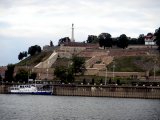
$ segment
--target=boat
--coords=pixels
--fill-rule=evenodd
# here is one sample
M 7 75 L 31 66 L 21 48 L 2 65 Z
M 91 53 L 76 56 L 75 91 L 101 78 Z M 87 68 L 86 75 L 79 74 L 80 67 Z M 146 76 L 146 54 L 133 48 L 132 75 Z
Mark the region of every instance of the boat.
M 12 94 L 28 94 L 43 95 L 51 95 L 53 93 L 51 88 L 47 89 L 49 88 L 45 89 L 43 88 L 45 87 L 39 87 L 35 85 L 31 84 L 28 84 L 24 85 L 14 85 L 9 88 L 9 92 Z

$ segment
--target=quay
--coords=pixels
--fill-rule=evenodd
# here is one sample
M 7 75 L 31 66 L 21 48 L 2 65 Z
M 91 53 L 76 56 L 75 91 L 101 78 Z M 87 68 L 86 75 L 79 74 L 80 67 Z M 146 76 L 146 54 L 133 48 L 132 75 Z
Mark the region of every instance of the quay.
M 54 95 L 63 96 L 81 96 L 98 97 L 112 97 L 129 98 L 136 98 L 153 99 L 160 99 L 160 87 L 154 87 L 148 86 L 144 87 L 140 86 L 102 86 L 96 85 L 98 86 L 85 85 L 87 86 L 81 85 L 72 86 L 68 85 L 55 85 L 54 88 Z
M 79 96 L 96 97 L 110 97 L 127 98 L 135 98 L 152 99 L 160 99 L 160 87 L 158 86 L 113 86 L 95 85 L 69 85 L 55 84 L 57 85 L 52 85 L 53 91 L 53 95 L 60 96 Z M 8 88 L 11 86 L 9 85 L 0 85 L 0 93 L 3 94 L 8 94 Z

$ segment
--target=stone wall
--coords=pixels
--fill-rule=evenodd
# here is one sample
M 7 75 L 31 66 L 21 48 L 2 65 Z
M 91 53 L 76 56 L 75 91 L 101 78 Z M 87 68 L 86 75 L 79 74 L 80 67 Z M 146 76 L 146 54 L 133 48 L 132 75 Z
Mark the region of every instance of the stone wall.
M 100 57 L 98 56 L 93 56 L 93 57 L 85 62 L 85 66 L 86 68 L 93 67 L 94 64 L 98 61 L 100 61 Z
M 62 50 L 66 52 L 74 53 L 78 53 L 86 49 L 86 47 L 80 47 L 76 46 L 78 47 L 70 46 L 65 46 L 61 45 L 60 48 L 60 50 Z
M 116 97 L 133 98 L 149 98 L 160 99 L 160 87 L 131 87 L 113 86 L 87 86 L 83 85 L 79 86 L 67 85 L 55 85 L 53 91 L 54 95 L 73 96 L 84 96 L 101 97 Z
M 147 74 L 144 72 L 114 72 L 114 76 L 120 77 L 125 77 L 136 76 L 139 77 L 144 76 Z M 106 76 L 106 71 L 99 71 L 98 74 L 98 76 Z M 107 72 L 107 76 L 110 77 L 112 77 L 113 76 L 113 72 Z
M 98 75 L 98 73 L 99 69 L 95 68 L 87 68 L 84 74 L 85 75 Z
M 41 62 L 34 67 L 36 68 L 50 68 L 55 61 L 57 60 L 58 54 L 59 53 L 53 52 L 50 57 L 46 60 L 42 62 Z
M 100 70 L 105 70 L 106 69 L 106 65 L 104 64 L 95 64 L 94 63 L 93 68 L 96 68 Z
M 8 87 L 9 87 L 11 86 L 1 85 L 0 86 L 0 94 L 4 94 L 8 93 Z
M 60 51 L 58 53 L 58 57 L 63 58 L 72 58 L 72 54 L 68 52 L 64 52 Z

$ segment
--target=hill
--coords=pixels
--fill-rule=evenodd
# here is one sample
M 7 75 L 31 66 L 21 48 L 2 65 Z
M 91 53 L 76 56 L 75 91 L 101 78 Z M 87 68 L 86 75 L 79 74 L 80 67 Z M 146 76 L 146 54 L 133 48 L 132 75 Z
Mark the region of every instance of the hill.
M 155 61 L 154 62 L 155 56 L 154 58 L 151 56 L 122 56 L 124 57 L 115 58 L 114 61 L 114 63 L 113 61 L 110 65 L 109 63 L 108 70 L 112 71 L 113 69 L 113 63 L 115 66 L 115 71 L 120 72 L 141 72 L 150 71 L 154 69 Z M 159 69 L 159 66 L 157 62 L 156 65 L 157 69 Z M 159 59 L 160 58 L 156 57 L 157 61 L 159 61 Z
M 33 55 L 35 56 L 30 56 L 28 57 L 16 64 L 16 66 L 27 66 L 25 65 L 33 66 L 37 65 L 39 62 L 44 61 L 52 54 L 52 51 L 41 51 L 43 52 Z

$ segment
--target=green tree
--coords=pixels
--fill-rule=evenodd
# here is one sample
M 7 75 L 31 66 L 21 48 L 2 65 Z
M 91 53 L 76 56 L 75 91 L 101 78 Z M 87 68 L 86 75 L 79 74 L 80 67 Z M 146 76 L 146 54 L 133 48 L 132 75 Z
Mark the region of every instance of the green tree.
M 62 66 L 57 66 L 54 71 L 54 75 L 62 81 L 60 82 L 62 82 L 66 83 L 67 81 L 67 71 L 66 67 Z
M 65 37 L 60 39 L 59 38 L 58 45 L 59 46 L 64 43 L 68 42 L 72 42 L 71 41 L 69 37 Z
M 67 82 L 69 83 L 73 83 L 75 80 L 72 69 L 70 66 L 67 70 Z
M 139 44 L 137 42 L 139 41 L 135 38 L 131 38 L 128 43 L 128 44 L 133 45 Z
M 84 77 L 83 82 L 84 86 L 86 83 L 86 79 Z
M 88 35 L 87 41 L 85 42 L 90 43 L 98 43 L 98 41 L 99 41 L 97 36 L 93 35 Z
M 50 39 L 50 47 L 53 47 L 54 46 L 52 41 Z
M 117 42 L 117 46 L 124 49 L 128 47 L 128 43 L 129 41 L 128 37 L 124 34 L 121 34 L 123 35 L 119 35 L 121 36 L 119 37 Z
M 110 77 L 108 84 L 111 84 L 112 82 Z
M 7 67 L 7 70 L 5 72 L 5 81 L 10 81 L 8 82 L 14 81 L 14 77 L 13 77 L 15 65 L 11 64 L 10 63 Z
M 24 69 L 19 69 L 15 77 L 16 81 L 23 82 L 28 82 L 28 78 L 29 74 L 28 76 L 28 71 L 27 71 Z
M 30 76 L 30 80 L 31 79 L 35 80 L 37 76 L 37 73 L 33 72 L 32 72 Z
M 95 81 L 93 77 L 92 80 L 91 84 L 94 85 Z
M 117 79 L 117 85 L 120 85 L 120 79 Z
M 32 56 L 36 54 L 41 52 L 41 47 L 37 45 L 29 47 L 28 51 L 28 55 L 29 54 Z
M 74 74 L 79 73 L 83 74 L 85 70 L 85 64 L 84 66 L 85 60 L 83 57 L 73 56 L 72 59 L 72 69 Z
M 137 40 L 137 44 L 139 44 L 144 45 L 145 43 L 144 34 L 140 34 Z
M 23 55 L 21 51 L 18 56 L 18 59 L 21 60 L 23 59 Z
M 18 59 L 21 60 L 25 57 L 27 57 L 27 52 L 25 50 L 24 52 L 20 52 L 18 56 Z
M 100 82 L 100 84 L 103 84 L 103 79 L 101 79 Z
M 160 28 L 156 29 L 154 34 L 156 38 L 155 39 L 156 43 L 158 47 L 159 53 L 160 51 Z
M 0 81 L 2 81 L 2 77 L 0 73 Z
M 108 33 L 102 33 L 98 36 L 99 42 L 100 47 L 104 47 L 104 49 L 107 47 L 112 47 L 113 42 L 112 41 L 111 35 Z

